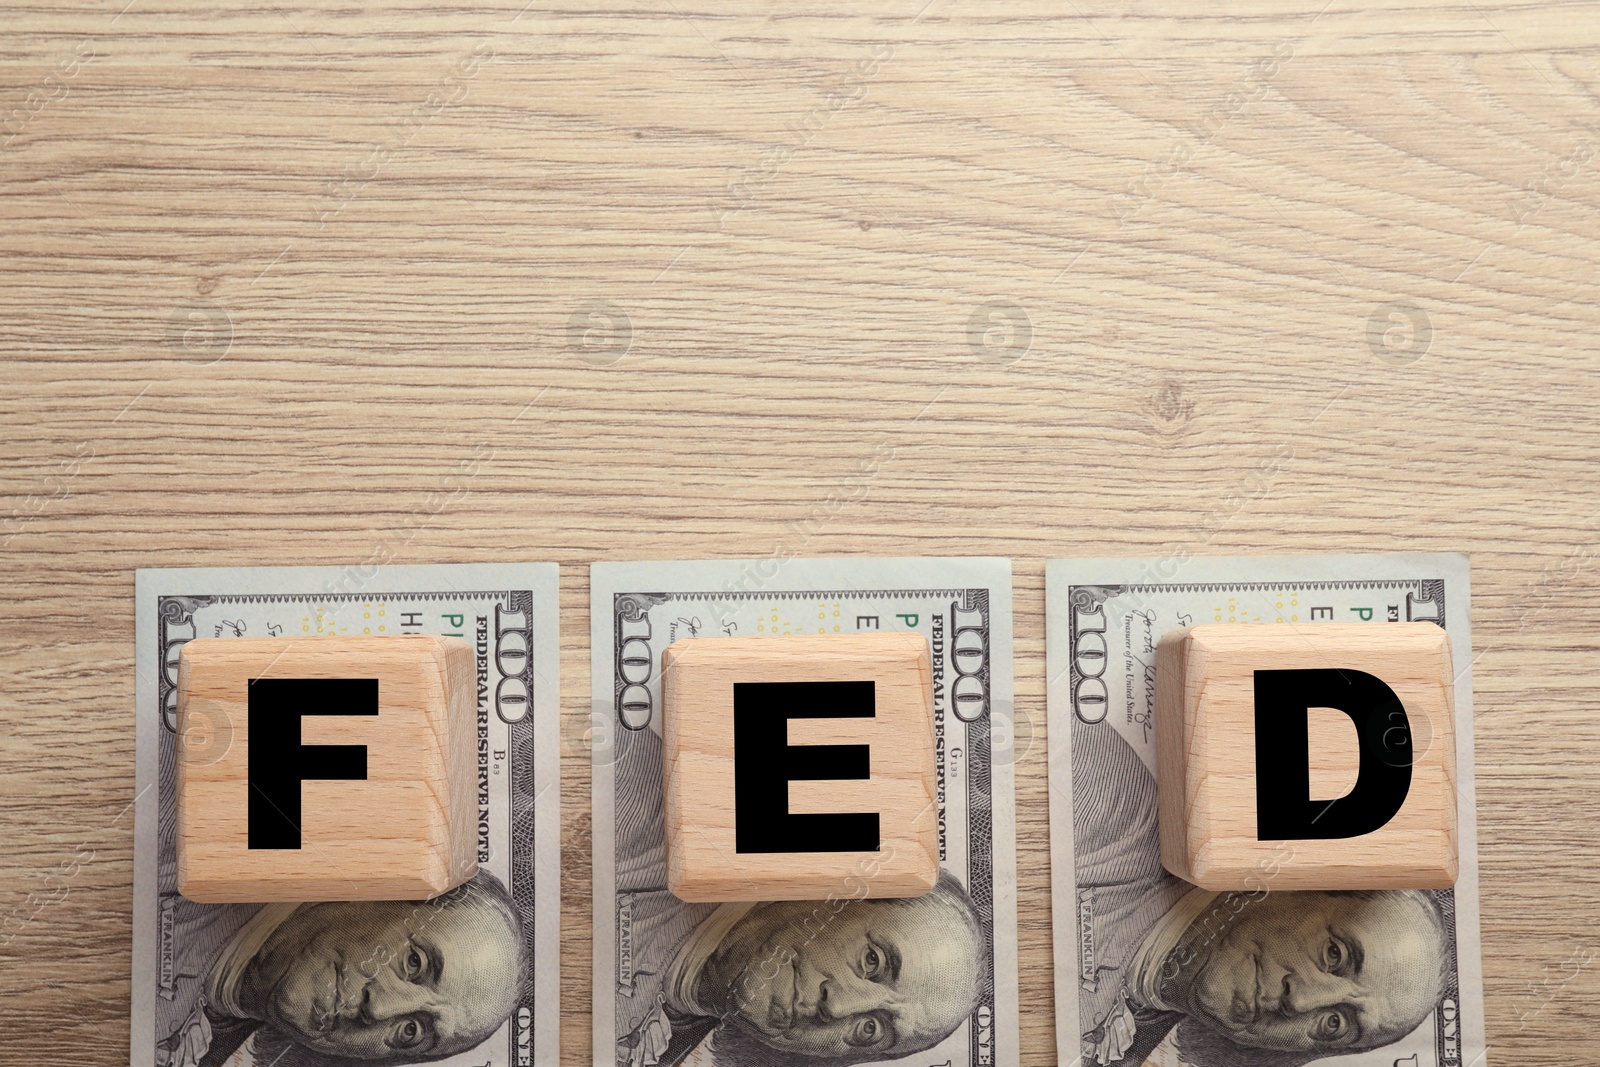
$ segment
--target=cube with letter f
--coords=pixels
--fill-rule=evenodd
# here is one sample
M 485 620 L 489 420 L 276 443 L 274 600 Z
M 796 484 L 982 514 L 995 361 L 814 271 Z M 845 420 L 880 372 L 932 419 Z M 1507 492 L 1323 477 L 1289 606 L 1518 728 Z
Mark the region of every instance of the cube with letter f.
M 681 639 L 663 652 L 663 734 L 667 881 L 671 892 L 688 902 L 757 901 L 919 896 L 933 889 L 939 871 L 931 659 L 927 640 L 916 633 Z
M 432 898 L 476 873 L 476 675 L 472 646 L 458 637 L 398 636 L 194 639 L 183 645 L 179 659 L 177 717 L 177 880 L 180 893 L 201 903 L 408 899 Z

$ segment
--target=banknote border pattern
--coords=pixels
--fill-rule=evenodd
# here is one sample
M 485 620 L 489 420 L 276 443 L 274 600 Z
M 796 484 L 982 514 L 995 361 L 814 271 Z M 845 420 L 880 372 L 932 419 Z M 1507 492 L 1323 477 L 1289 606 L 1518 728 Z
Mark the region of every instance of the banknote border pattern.
M 955 598 L 950 605 L 950 627 L 945 639 L 951 671 L 958 674 L 956 641 L 959 632 L 978 632 L 981 639 L 980 667 L 965 676 L 979 678 L 983 700 L 982 712 L 971 719 L 957 717 L 968 730 L 969 745 L 975 743 L 982 754 L 981 761 L 969 753 L 967 767 L 967 802 L 969 815 L 967 892 L 982 922 L 987 957 L 978 1006 L 969 1018 L 969 1063 L 976 1065 L 993 1060 L 993 1042 L 983 1048 L 983 1032 L 992 1028 L 997 986 L 993 822 L 991 647 L 990 590 L 986 587 L 963 588 L 730 591 L 615 593 L 613 604 L 613 713 L 620 728 L 632 731 L 646 729 L 656 713 L 653 705 L 646 705 L 640 721 L 637 700 L 652 700 L 647 684 L 655 667 L 653 653 L 644 662 L 628 654 L 628 642 L 640 640 L 637 635 L 623 636 L 624 623 L 646 619 L 649 609 L 675 600 L 717 604 L 750 601 L 792 601 L 825 598 L 869 601 L 875 597 Z M 979 627 L 957 627 L 957 611 L 981 613 Z M 953 683 L 946 687 L 948 714 L 956 717 Z M 631 682 L 642 662 L 648 672 L 641 681 Z M 620 833 L 620 810 L 613 813 L 613 833 Z M 981 1020 L 987 1010 L 991 1023 Z M 974 876 L 981 866 L 982 878 Z

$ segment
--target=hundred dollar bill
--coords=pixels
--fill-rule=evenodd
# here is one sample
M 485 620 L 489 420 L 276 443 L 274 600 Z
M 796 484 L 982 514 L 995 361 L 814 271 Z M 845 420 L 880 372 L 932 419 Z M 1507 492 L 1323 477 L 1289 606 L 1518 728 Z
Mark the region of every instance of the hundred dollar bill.
M 1342 557 L 1051 561 L 1047 571 L 1052 873 L 1059 1063 L 1085 1066 L 1294 1067 L 1305 1064 L 1369 1067 L 1482 1067 L 1485 1055 L 1472 740 L 1468 566 L 1465 556 L 1414 554 Z M 1155 764 L 1154 680 L 1156 643 L 1168 629 L 1210 623 L 1418 622 L 1434 622 L 1448 631 L 1455 665 L 1461 875 L 1450 891 L 1273 892 L 1269 867 L 1255 891 L 1218 894 L 1197 889 L 1165 872 L 1158 859 Z
M 772 560 L 756 562 L 597 564 L 591 570 L 594 709 L 594 1061 L 597 1067 L 673 1067 L 684 1064 L 772 1067 L 887 1061 L 966 1067 L 1018 1064 L 1010 565 L 1000 559 Z M 659 671 L 662 651 L 678 638 L 893 631 L 925 634 L 933 654 L 941 879 L 929 896 L 906 901 L 858 900 L 846 890 L 825 901 L 710 905 L 683 904 L 665 888 Z
M 140 570 L 136 582 L 137 776 L 131 1067 L 301 1067 L 432 1062 L 493 1067 L 556 1063 L 559 1025 L 558 604 L 556 564 Z M 191 638 L 430 633 L 463 637 L 477 647 L 478 875 L 434 901 L 247 905 L 194 903 L 177 894 L 175 862 L 176 682 L 180 648 Z

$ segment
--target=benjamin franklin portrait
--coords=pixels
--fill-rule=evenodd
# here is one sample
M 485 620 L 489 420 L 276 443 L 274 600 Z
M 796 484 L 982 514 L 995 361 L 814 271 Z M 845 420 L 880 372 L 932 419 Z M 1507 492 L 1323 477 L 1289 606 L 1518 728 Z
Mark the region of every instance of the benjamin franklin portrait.
M 1291 892 L 1270 890 L 1270 876 L 1256 892 L 1215 893 L 1195 888 L 1167 873 L 1158 862 L 1155 779 L 1127 742 L 1109 726 L 1074 735 L 1074 761 L 1087 770 L 1074 781 L 1078 893 L 1082 1046 L 1084 1067 L 1137 1067 L 1162 1043 L 1173 1042 L 1182 1061 L 1200 1067 L 1290 1067 L 1392 1044 L 1424 1024 L 1434 1010 L 1453 959 L 1443 917 L 1432 895 L 1416 891 Z
M 821 1067 L 900 1059 L 935 1047 L 971 1017 L 988 974 L 988 948 L 977 913 L 960 881 L 945 872 L 927 896 L 904 899 L 855 899 L 688 905 L 666 891 L 660 815 L 660 740 L 643 730 L 622 742 L 628 749 L 618 761 L 617 916 L 619 935 L 616 1058 L 617 1067 L 677 1067 L 682 1063 L 716 1067 Z
M 339 902 L 254 906 L 197 904 L 175 897 L 186 953 L 176 961 L 176 988 L 186 994 L 158 1007 L 158 1064 L 162 1067 L 215 1067 L 249 1041 L 254 1061 L 284 1067 L 378 1067 L 442 1059 L 473 1048 L 495 1033 L 514 1009 L 529 968 L 518 914 L 503 884 L 482 869 L 471 881 L 439 897 L 424 902 Z

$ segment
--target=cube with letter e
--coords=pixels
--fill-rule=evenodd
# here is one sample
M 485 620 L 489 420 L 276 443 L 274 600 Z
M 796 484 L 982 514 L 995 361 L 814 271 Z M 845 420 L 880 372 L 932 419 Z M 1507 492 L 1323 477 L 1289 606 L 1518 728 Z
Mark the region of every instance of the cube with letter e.
M 916 633 L 681 639 L 663 652 L 663 736 L 667 877 L 669 890 L 685 901 L 704 902 L 919 896 L 932 890 L 939 872 L 931 661 L 927 640 Z
M 1157 647 L 1157 742 L 1161 860 L 1170 871 L 1208 890 L 1444 888 L 1456 882 L 1458 864 L 1452 657 L 1446 632 L 1430 622 L 1202 625 L 1168 632 Z
M 433 897 L 469 879 L 476 871 L 476 675 L 472 646 L 458 637 L 398 636 L 194 639 L 182 646 L 178 669 L 177 874 L 179 893 L 201 903 L 353 900 L 407 900 Z

